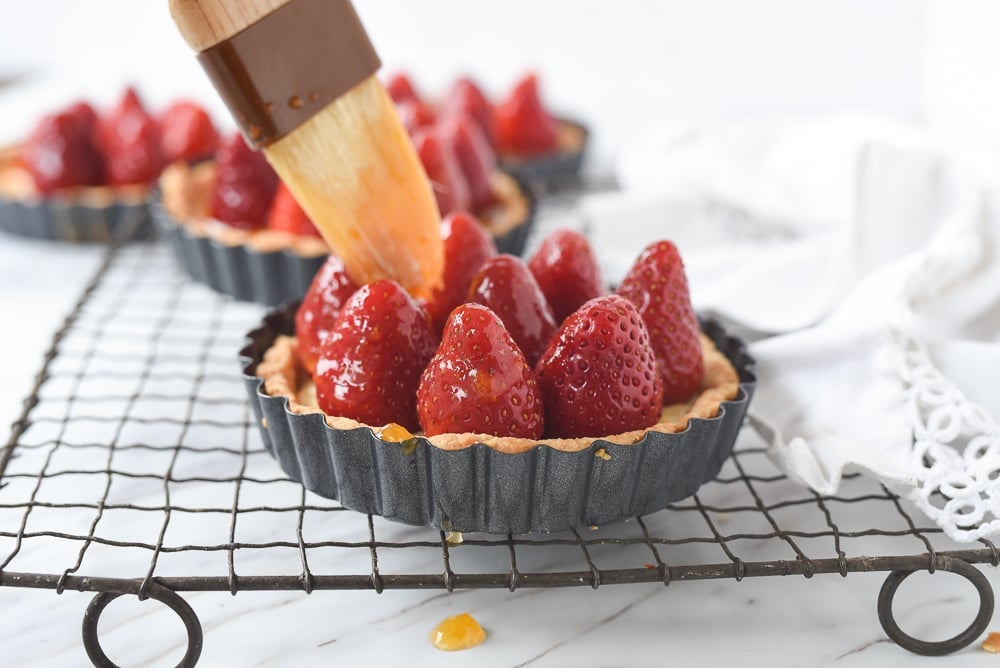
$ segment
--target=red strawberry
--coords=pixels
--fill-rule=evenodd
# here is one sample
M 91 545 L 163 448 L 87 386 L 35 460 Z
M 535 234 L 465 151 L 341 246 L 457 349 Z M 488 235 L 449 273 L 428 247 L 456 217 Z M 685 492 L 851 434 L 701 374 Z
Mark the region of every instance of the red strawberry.
M 269 229 L 285 232 L 294 235 L 321 238 L 320 234 L 308 216 L 297 202 L 291 192 L 284 183 L 279 182 L 279 186 L 268 214 L 267 225 Z
M 474 217 L 466 213 L 455 213 L 447 216 L 442 223 L 441 228 L 444 247 L 444 263 L 441 286 L 435 288 L 425 305 L 430 316 L 436 332 L 441 332 L 451 311 L 466 300 L 471 282 L 483 264 L 491 258 L 497 255 L 496 245 L 492 237 Z
M 92 141 L 96 142 L 99 125 L 99 118 L 93 107 L 88 103 L 84 101 L 78 101 L 70 106 L 65 112 L 74 118 L 83 127 L 85 132 L 90 136 Z
M 192 162 L 210 157 L 216 150 L 219 140 L 219 135 L 208 113 L 200 106 L 192 102 L 179 101 L 172 104 L 161 116 L 160 123 L 162 151 L 167 162 L 182 160 Z
M 310 286 L 297 311 L 295 321 L 300 361 L 310 374 L 314 373 L 321 347 L 335 324 L 342 308 L 359 287 L 347 275 L 342 261 L 334 255 L 330 255 L 313 279 Z
M 556 121 L 550 116 L 543 106 L 539 97 L 537 79 L 534 74 L 530 74 L 519 81 L 508 98 L 495 107 L 494 113 L 499 151 L 506 154 L 528 156 L 551 153 L 557 149 L 558 129 Z
M 465 304 L 456 309 L 448 319 L 441 344 L 422 375 L 417 393 L 417 405 L 421 425 L 427 435 L 468 432 L 535 439 L 540 438 L 543 432 L 542 406 L 537 381 L 523 354 L 496 315 L 487 307 L 476 304 Z
M 402 123 L 408 134 L 412 137 L 419 129 L 431 126 L 435 123 L 435 114 L 433 109 L 425 103 L 416 99 L 406 99 L 396 103 L 396 109 Z
M 551 310 L 542 292 L 530 271 L 520 258 L 504 254 L 488 260 L 482 267 L 470 285 L 469 300 L 489 307 L 500 319 L 531 365 L 535 364 L 558 328 Z
M 315 373 L 318 406 L 328 415 L 348 417 L 372 426 L 396 423 L 413 432 L 419 428 L 416 406 L 416 394 L 422 372 L 433 355 L 437 345 L 426 314 L 416 301 L 396 282 L 383 279 L 368 284 L 357 290 L 344 306 L 321 350 Z
M 636 305 L 649 331 L 664 386 L 664 402 L 669 404 L 687 401 L 700 387 L 702 382 L 703 362 L 700 340 L 700 327 L 691 302 L 682 260 L 674 244 L 668 241 L 659 241 L 648 246 L 635 262 L 616 292 Z
M 646 428 L 658 422 L 662 408 L 662 387 L 654 353 L 649 343 L 649 336 L 641 317 L 631 302 L 617 295 L 609 295 L 591 300 L 567 318 L 537 364 L 536 371 L 544 402 L 547 434 L 552 437 L 596 437 Z
M 224 138 L 217 154 L 218 173 L 211 204 L 211 212 L 213 217 L 234 227 L 251 230 L 263 227 L 277 188 L 278 178 L 262 154 L 249 148 L 240 134 L 236 133 Z
M 109 183 L 115 185 L 145 184 L 154 181 L 159 175 L 165 163 L 161 149 L 158 123 L 147 113 L 134 89 L 128 88 L 116 107 L 100 121 L 98 139 L 103 154 Z
M 571 230 L 558 229 L 547 236 L 530 259 L 528 265 L 554 312 L 557 322 L 562 321 L 585 302 L 604 293 L 603 279 L 592 250 L 585 237 Z
M 481 130 L 485 138 L 491 147 L 496 146 L 496 129 L 492 107 L 486 97 L 476 84 L 470 78 L 459 78 L 454 84 L 440 110 L 440 117 L 458 117 L 467 116 L 473 119 Z
M 412 139 L 428 178 L 432 185 L 440 214 L 444 216 L 455 211 L 464 211 L 470 209 L 470 202 L 468 185 L 455 155 L 445 146 L 435 128 L 424 128 L 417 131 Z
M 32 176 L 39 192 L 46 195 L 65 188 L 99 185 L 103 183 L 103 169 L 102 160 L 94 141 L 94 122 L 86 116 L 82 107 L 75 106 L 64 112 L 43 117 L 35 127 L 25 144 L 20 157 L 22 163 Z
M 472 209 L 477 211 L 493 203 L 495 199 L 491 180 L 492 174 L 496 168 L 496 156 L 481 130 L 470 117 L 462 115 L 443 119 L 439 125 L 439 131 L 447 149 L 455 155 L 468 185 L 471 205 Z
M 397 104 L 405 100 L 420 100 L 411 81 L 405 73 L 399 72 L 390 77 L 385 84 L 386 89 L 393 101 Z

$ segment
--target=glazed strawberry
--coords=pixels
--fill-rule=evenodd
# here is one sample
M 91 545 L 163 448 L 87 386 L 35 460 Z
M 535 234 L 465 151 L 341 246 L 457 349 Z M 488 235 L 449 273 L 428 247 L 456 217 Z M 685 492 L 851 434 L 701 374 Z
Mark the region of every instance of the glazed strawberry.
M 73 117 L 82 126 L 83 130 L 91 137 L 92 141 L 96 142 L 97 135 L 99 124 L 99 118 L 93 107 L 88 103 L 84 101 L 78 101 L 70 106 L 65 112 Z
M 470 209 L 470 202 L 468 185 L 455 155 L 448 150 L 435 128 L 422 128 L 413 135 L 413 142 L 428 178 L 431 183 L 440 213 L 443 217 L 455 211 L 464 211 Z
M 489 307 L 500 319 L 531 365 L 535 364 L 558 328 L 551 310 L 542 292 L 530 271 L 520 258 L 504 254 L 487 260 L 470 285 L 469 300 Z
M 441 332 L 451 311 L 466 300 L 471 282 L 486 261 L 498 254 L 494 239 L 474 217 L 466 213 L 455 213 L 447 216 L 442 223 L 441 228 L 444 250 L 444 266 L 442 276 L 442 285 L 435 288 L 425 305 L 430 316 L 436 332 Z
M 210 157 L 216 150 L 219 140 L 219 135 L 208 113 L 200 106 L 192 102 L 179 101 L 172 104 L 163 114 L 160 119 L 161 145 L 165 160 L 169 163 L 178 160 L 193 162 Z
M 585 237 L 571 230 L 559 229 L 548 235 L 530 259 L 528 265 L 554 312 L 557 322 L 561 322 L 585 302 L 604 293 L 603 279 L 592 250 Z
M 558 129 L 556 121 L 550 116 L 543 106 L 539 97 L 537 79 L 532 73 L 519 81 L 508 98 L 495 107 L 494 114 L 499 152 L 512 155 L 527 156 L 551 153 L 558 149 Z
M 311 220 L 297 202 L 291 192 L 284 183 L 280 182 L 269 212 L 267 220 L 267 227 L 273 230 L 285 232 L 291 235 L 321 238 L 320 234 Z
M 477 304 L 464 304 L 455 310 L 448 319 L 441 344 L 422 375 L 417 393 L 417 405 L 421 425 L 426 435 L 472 432 L 503 437 L 540 438 L 543 433 L 542 405 L 537 381 L 523 354 L 497 316 L 487 307 Z
M 94 141 L 93 124 L 79 111 L 72 108 L 64 112 L 43 117 L 38 123 L 26 142 L 20 157 L 22 163 L 31 175 L 39 192 L 44 196 L 65 188 L 100 185 L 104 182 L 102 160 Z
M 439 131 L 447 149 L 455 155 L 468 185 L 470 200 L 472 209 L 477 211 L 493 203 L 495 199 L 491 179 L 492 174 L 496 168 L 496 156 L 481 130 L 470 117 L 463 115 L 444 119 L 439 123 Z
M 401 101 L 396 104 L 396 109 L 402 123 L 408 134 L 412 137 L 422 128 L 432 126 L 435 122 L 435 115 L 434 111 L 430 106 L 423 102 L 414 98 Z
M 702 385 L 703 361 L 700 340 L 700 327 L 691 302 L 682 260 L 674 244 L 668 241 L 660 241 L 648 246 L 638 258 L 616 292 L 636 305 L 649 331 L 664 386 L 664 402 L 669 404 L 687 401 Z
M 416 406 L 416 395 L 421 375 L 436 350 L 436 343 L 426 313 L 396 282 L 382 279 L 368 284 L 357 290 L 344 306 L 330 334 L 323 344 L 314 376 L 319 407 L 328 415 L 348 417 L 369 425 L 378 426 L 396 423 L 413 432 L 419 428 Z
M 112 111 L 99 122 L 98 140 L 104 159 L 108 182 L 115 186 L 150 183 L 158 177 L 165 163 L 160 144 L 159 124 L 147 113 L 134 89 L 128 88 L 123 97 Z
M 550 437 L 594 437 L 647 428 L 658 422 L 662 408 L 662 388 L 655 355 L 650 345 L 648 332 L 638 311 L 632 303 L 616 294 L 592 299 L 567 318 L 539 361 L 535 369 L 545 406 L 546 435 Z
M 211 202 L 211 213 L 214 218 L 237 228 L 251 230 L 263 227 L 277 188 L 278 178 L 262 154 L 249 148 L 241 135 L 237 133 L 223 139 L 217 154 L 217 179 Z
M 411 81 L 405 73 L 399 72 L 390 77 L 386 82 L 385 87 L 392 100 L 397 104 L 405 100 L 420 100 Z
M 342 308 L 359 287 L 347 275 L 342 261 L 336 255 L 330 255 L 313 279 L 307 292 L 296 313 L 295 323 L 299 357 L 304 367 L 312 374 L 315 370 L 321 347 L 335 324 Z
M 442 106 L 440 113 L 441 118 L 452 118 L 466 116 L 474 120 L 483 133 L 484 137 L 492 148 L 496 143 L 496 130 L 493 109 L 486 97 L 476 84 L 470 78 L 459 78 L 453 85 Z

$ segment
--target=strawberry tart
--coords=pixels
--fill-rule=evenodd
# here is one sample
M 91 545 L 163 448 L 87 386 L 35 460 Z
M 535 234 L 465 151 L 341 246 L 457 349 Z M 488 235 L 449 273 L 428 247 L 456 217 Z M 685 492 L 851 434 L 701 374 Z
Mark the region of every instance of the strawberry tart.
M 522 76 L 505 96 L 491 101 L 476 81 L 468 77 L 461 77 L 456 80 L 438 105 L 434 105 L 419 95 L 409 76 L 404 73 L 397 73 L 386 81 L 386 88 L 395 101 L 402 120 L 412 135 L 427 126 L 467 118 L 480 130 L 483 138 L 497 155 L 503 170 L 517 175 L 529 183 L 549 187 L 577 179 L 581 169 L 589 133 L 581 123 L 553 116 L 543 102 L 537 75 L 529 73 Z
M 190 102 L 176 101 L 158 117 L 151 115 L 134 89 L 127 88 L 118 103 L 104 114 L 98 114 L 90 104 L 81 101 L 42 117 L 23 144 L 0 151 L 0 229 L 24 236 L 72 241 L 106 241 L 127 224 L 129 233 L 143 232 L 148 216 L 147 202 L 155 181 L 169 160 L 196 161 L 214 152 L 217 134 L 205 111 Z
M 754 387 L 753 364 L 741 344 L 713 323 L 700 323 L 692 307 L 680 255 L 673 244 L 664 240 L 646 248 L 616 291 L 607 290 L 586 238 L 567 229 L 553 232 L 528 261 L 498 252 L 491 239 L 470 217 L 454 213 L 441 224 L 446 249 L 443 287 L 419 301 L 388 279 L 359 286 L 350 281 L 337 257 L 328 258 L 300 305 L 272 312 L 242 350 L 245 382 L 268 449 L 291 477 L 353 509 L 449 530 L 512 533 L 555 531 L 610 522 L 658 510 L 690 494 L 717 473 L 731 449 Z
M 160 198 L 154 202 L 153 212 L 158 231 L 173 244 L 178 259 L 194 279 L 239 299 L 273 305 L 302 297 L 330 250 L 313 224 L 261 154 L 250 149 L 238 133 L 223 139 L 213 160 L 194 165 L 179 160 L 166 168 L 159 181 Z M 464 118 L 423 127 L 412 138 L 443 215 L 459 212 L 475 222 L 499 249 L 512 253 L 521 253 L 534 218 L 534 197 L 518 179 L 497 169 L 495 156 L 474 125 Z

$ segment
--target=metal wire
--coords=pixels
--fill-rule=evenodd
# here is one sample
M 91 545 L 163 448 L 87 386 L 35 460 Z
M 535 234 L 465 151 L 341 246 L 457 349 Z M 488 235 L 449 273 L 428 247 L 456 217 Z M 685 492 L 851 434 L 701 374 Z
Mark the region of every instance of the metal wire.
M 543 586 L 601 586 L 630 582 L 672 583 L 678 580 L 839 573 L 878 570 L 934 569 L 942 555 L 972 563 L 999 563 L 997 547 L 986 539 L 978 549 L 955 545 L 889 490 L 858 475 L 847 475 L 838 495 L 819 495 L 792 484 L 771 465 L 763 449 L 742 444 L 718 477 L 692 497 L 659 513 L 610 526 L 549 535 L 510 536 L 465 535 L 460 545 L 436 529 L 401 526 L 349 511 L 288 481 L 263 447 L 254 418 L 247 410 L 235 357 L 244 333 L 257 323 L 264 309 L 223 298 L 178 276 L 166 248 L 153 244 L 122 248 L 111 253 L 56 336 L 33 391 L 0 457 L 0 585 L 103 591 L 130 591 L 142 596 L 154 587 L 214 591 L 355 589 L 500 587 L 512 590 Z M 878 540 L 884 552 L 861 554 L 853 548 L 861 538 Z M 499 558 L 469 559 L 470 548 L 500 553 Z

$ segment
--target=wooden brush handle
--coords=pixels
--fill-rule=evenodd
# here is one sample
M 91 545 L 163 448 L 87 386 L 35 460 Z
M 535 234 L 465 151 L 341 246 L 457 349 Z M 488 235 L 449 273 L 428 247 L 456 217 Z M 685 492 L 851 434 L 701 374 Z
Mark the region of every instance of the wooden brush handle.
M 290 2 L 292 0 L 169 0 L 170 12 L 181 34 L 192 49 L 201 52 L 218 44 L 254 24 L 268 14 Z

